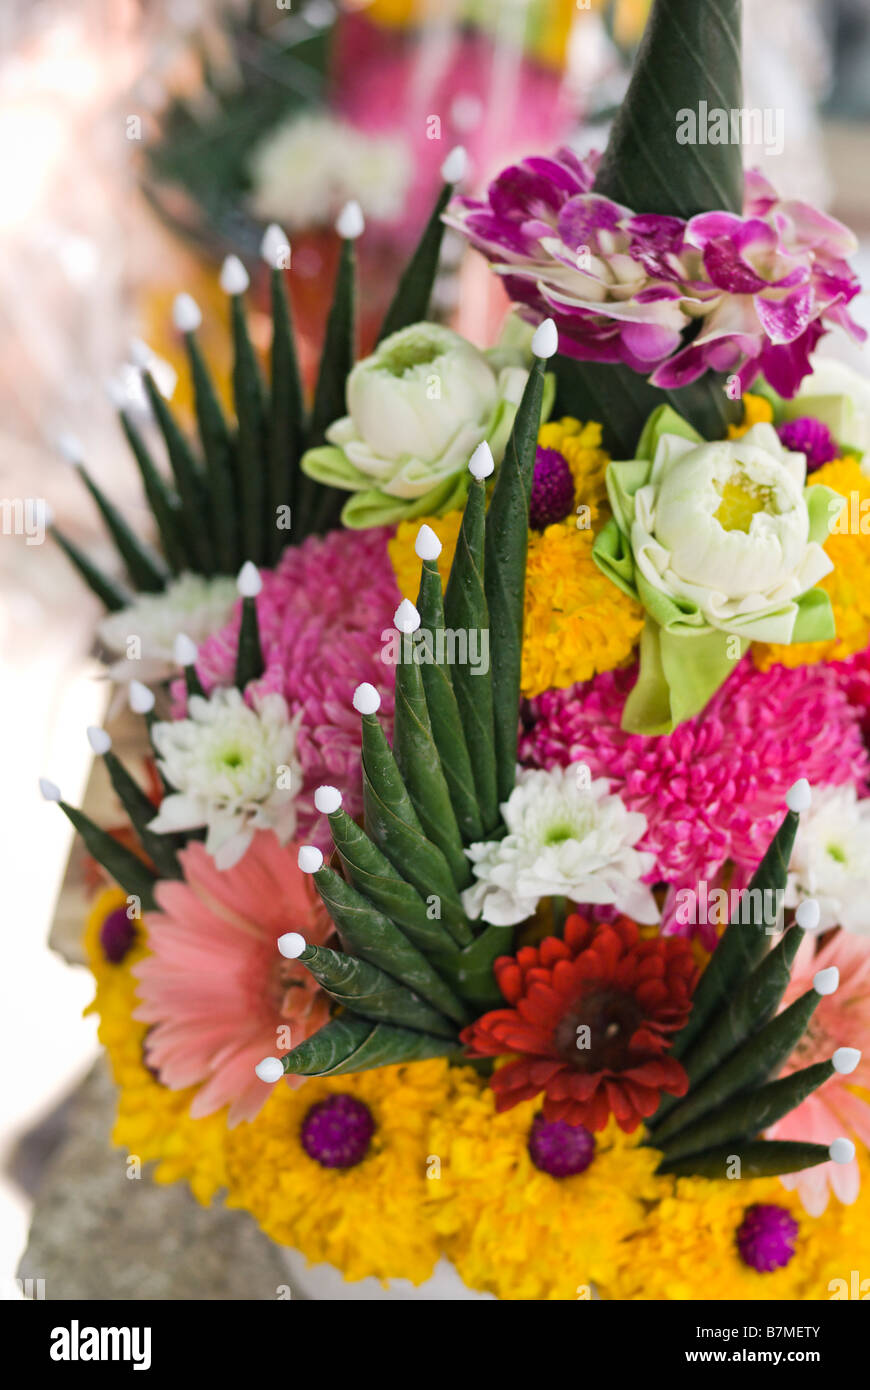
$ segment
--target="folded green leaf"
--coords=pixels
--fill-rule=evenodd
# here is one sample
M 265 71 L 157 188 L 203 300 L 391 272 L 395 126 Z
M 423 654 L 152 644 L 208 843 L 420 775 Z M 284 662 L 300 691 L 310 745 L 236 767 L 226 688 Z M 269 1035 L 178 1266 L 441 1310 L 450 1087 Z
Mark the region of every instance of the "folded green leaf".
M 442 215 L 453 193 L 454 185 L 446 183 L 441 190 L 416 248 L 399 281 L 397 288 L 378 335 L 378 343 L 395 332 L 426 319 L 437 270 L 444 230 Z
M 162 592 L 168 580 L 168 571 L 163 561 L 131 528 L 121 513 L 103 492 L 91 476 L 84 464 L 77 463 L 77 471 L 96 504 L 110 533 L 131 580 L 137 591 L 155 593 Z
M 258 362 L 250 339 L 242 294 L 233 294 L 231 298 L 231 318 L 234 350 L 233 389 L 237 420 L 236 455 L 237 477 L 236 486 L 241 508 L 241 535 L 244 558 L 260 564 L 264 556 L 265 486 L 266 441 L 264 388 Z
M 230 574 L 236 571 L 245 557 L 241 555 L 237 536 L 237 499 L 235 490 L 232 437 L 209 371 L 198 345 L 195 335 L 191 332 L 184 335 L 193 386 L 196 417 L 206 465 L 208 510 L 214 542 L 217 567 L 220 573 Z
M 363 788 L 366 830 L 374 841 L 396 868 L 403 872 L 426 900 L 438 898 L 442 921 L 460 946 L 469 944 L 472 936 L 447 863 L 441 851 L 426 838 L 376 715 L 362 715 Z
M 485 589 L 490 625 L 494 731 L 498 800 L 506 801 L 514 787 L 516 770 L 529 506 L 543 396 L 545 361 L 535 358 L 494 486 L 485 528 Z
M 458 958 L 455 943 L 437 918 L 431 917 L 425 901 L 416 888 L 407 882 L 364 831 L 340 808 L 328 816 L 334 843 L 350 881 L 357 890 L 388 918 L 401 928 L 410 941 L 441 965 Z
M 457 985 L 463 996 L 481 1011 L 497 1006 L 501 1006 L 504 1002 L 493 973 L 493 963 L 498 956 L 511 953 L 516 928 L 491 925 L 485 926 L 481 934 L 459 954 L 455 977 Z
M 70 539 L 54 525 L 50 525 L 48 529 L 49 533 L 64 552 L 91 590 L 110 612 L 120 611 L 133 602 L 133 595 L 122 585 L 107 575 Z
M 835 1073 L 833 1063 L 829 1061 L 807 1067 L 736 1098 L 721 1106 L 697 1123 L 684 1129 L 670 1141 L 655 1140 L 656 1148 L 661 1144 L 668 1160 L 700 1152 L 727 1142 L 736 1142 L 743 1138 L 752 1138 L 791 1112 Z
M 416 811 L 422 830 L 429 840 L 441 850 L 448 864 L 456 887 L 461 890 L 468 886 L 471 878 L 470 864 L 464 853 L 462 841 L 431 726 L 421 668 L 409 651 L 410 660 L 400 659 L 396 667 L 393 751 L 400 774 Z M 414 636 L 401 634 L 401 647 L 413 644 Z
M 747 1092 L 777 1073 L 802 1038 L 821 996 L 812 988 L 797 999 L 791 1006 L 775 1017 L 758 1032 L 748 1038 L 730 1058 L 689 1093 L 656 1128 L 652 1143 L 656 1147 L 712 1111 L 716 1110 L 737 1094 Z
M 265 666 L 261 645 L 256 605 L 256 599 L 246 595 L 242 600 L 242 615 L 238 643 L 234 682 L 237 688 L 243 691 L 249 682 L 258 679 L 263 673 Z
M 323 444 L 327 427 L 345 415 L 345 392 L 347 379 L 354 364 L 355 352 L 355 256 L 353 240 L 344 239 L 342 246 L 332 303 L 327 323 L 307 442 L 309 448 Z
M 792 965 L 804 933 L 801 928 L 794 926 L 784 934 L 781 940 L 725 1004 L 681 1060 L 689 1078 L 690 1091 L 751 1036 L 759 1031 L 775 1014 L 789 983 Z M 668 1112 L 660 1109 L 650 1126 L 655 1133 L 657 1122 L 663 1120 Z
M 788 868 L 799 820 L 797 813 L 787 811 L 746 890 L 749 896 L 751 922 L 743 923 L 742 896 L 735 918 L 730 921 L 705 970 L 696 989 L 688 1022 L 674 1040 L 672 1054 L 680 1059 L 696 1039 L 767 952 L 770 942 L 763 921 L 765 901 L 780 902 L 777 896 L 765 898 L 765 894 L 781 894 L 785 888 Z M 762 911 L 754 911 L 760 902 Z
M 104 764 L 109 775 L 113 788 L 130 820 L 143 848 L 154 864 L 159 878 L 177 878 L 181 876 L 175 848 L 174 837 L 156 833 L 147 828 L 157 814 L 157 808 L 111 749 L 103 755 Z
M 453 1054 L 458 1049 L 452 1041 L 429 1034 L 369 1021 L 347 1014 L 332 1020 L 282 1058 L 285 1074 L 315 1076 L 346 1074 L 369 1070 L 380 1066 L 393 1065 Z
M 483 838 L 483 827 L 471 763 L 450 668 L 445 661 L 436 659 L 439 654 L 439 641 L 444 642 L 445 616 L 440 575 L 435 561 L 423 561 L 417 603 L 421 618 L 421 639 L 431 644 L 432 659 L 422 664 L 422 678 L 431 727 L 459 830 L 466 844 Z M 490 681 L 488 673 L 475 677 L 478 683 Z
M 156 877 L 140 858 L 107 832 L 98 827 L 90 818 L 64 801 L 59 801 L 60 807 L 81 837 L 89 853 L 119 885 L 125 893 L 138 899 L 143 910 L 152 910 L 156 908 L 154 893 Z
M 398 926 L 357 890 L 329 868 L 323 867 L 314 874 L 314 882 L 347 951 L 385 972 L 449 1018 L 461 1024 L 469 1021 L 468 1013 L 460 999 Z
M 658 1175 L 691 1176 L 715 1179 L 771 1177 L 799 1171 L 829 1161 L 829 1150 L 825 1145 L 787 1141 L 757 1140 L 727 1144 L 703 1153 L 662 1161 L 656 1171 Z M 735 1173 L 735 1157 L 740 1161 L 739 1171 Z
M 269 552 L 272 563 L 276 562 L 288 537 L 286 531 L 279 530 L 276 523 L 280 507 L 291 507 L 291 526 L 296 527 L 296 485 L 299 459 L 303 448 L 305 427 L 305 413 L 301 380 L 289 307 L 282 269 L 272 269 L 271 274 L 271 298 L 273 329 L 271 356 L 271 410 L 269 424 L 268 484 L 269 507 Z
M 197 571 L 205 575 L 211 575 L 214 569 L 206 506 L 207 497 L 198 465 L 184 436 L 156 385 L 150 372 L 146 370 L 142 374 L 143 382 L 153 414 L 164 440 L 167 454 L 181 504 L 181 521 L 190 553 L 194 556 Z
M 154 463 L 136 427 L 123 409 L 119 414 L 121 426 L 138 466 L 149 508 L 154 518 L 163 551 L 170 569 L 173 573 L 178 574 L 194 567 L 188 552 L 179 503 Z
M 340 1004 L 349 1008 L 358 1016 L 372 1020 L 410 1028 L 442 1037 L 455 1037 L 455 1029 L 440 1012 L 425 1003 L 385 972 L 363 960 L 328 948 L 309 944 L 298 958 L 307 968 L 325 991 Z
M 655 0 L 637 56 L 629 88 L 615 120 L 596 177 L 594 191 L 642 214 L 659 213 L 689 218 L 701 212 L 726 211 L 740 215 L 744 209 L 741 141 L 707 142 L 707 130 L 686 130 L 687 138 L 681 139 L 681 123 L 686 112 L 695 120 L 705 120 L 708 110 L 739 111 L 742 107 L 741 26 L 741 0 Z
M 490 634 L 490 622 L 485 590 L 486 493 L 483 480 L 472 479 L 469 485 L 459 536 L 444 596 L 445 625 L 455 632 L 477 632 Z M 483 836 L 490 834 L 499 822 L 499 805 L 493 709 L 493 654 L 490 649 L 490 670 L 484 675 L 475 675 L 470 665 L 455 667 L 451 677 L 473 774 Z

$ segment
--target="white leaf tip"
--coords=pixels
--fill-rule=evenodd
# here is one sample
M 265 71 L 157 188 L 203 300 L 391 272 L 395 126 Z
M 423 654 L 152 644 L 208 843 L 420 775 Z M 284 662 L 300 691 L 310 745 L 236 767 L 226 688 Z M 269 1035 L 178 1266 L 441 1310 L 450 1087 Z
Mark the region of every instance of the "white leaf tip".
M 60 802 L 62 799 L 62 795 L 58 786 L 47 778 L 39 778 L 39 787 L 41 794 L 46 801 L 55 802 Z
M 442 544 L 434 530 L 428 524 L 424 523 L 420 527 L 415 542 L 415 552 L 418 558 L 424 561 L 436 561 L 440 555 L 442 550 Z
M 280 954 L 287 959 L 297 959 L 306 948 L 307 943 L 303 935 L 297 932 L 288 932 L 279 937 L 277 943 Z
M 323 864 L 323 853 L 314 845 L 305 845 L 300 847 L 297 858 L 298 866 L 303 873 L 313 874 L 319 871 Z
M 469 471 L 476 480 L 483 480 L 492 475 L 495 465 L 490 445 L 484 439 L 474 450 L 469 461 Z
M 553 318 L 546 318 L 537 328 L 533 336 L 531 346 L 533 355 L 540 359 L 550 359 L 558 350 L 558 331 Z
M 814 931 L 818 928 L 821 916 L 819 903 L 814 898 L 807 898 L 800 903 L 796 909 L 795 918 L 797 925 L 806 931 Z
M 405 634 L 409 635 L 418 630 L 421 621 L 419 612 L 413 603 L 407 599 L 403 599 L 394 614 L 394 623 L 398 630 Z
M 290 262 L 291 247 L 287 235 L 278 224 L 272 223 L 266 229 L 261 240 L 260 249 L 261 258 L 273 269 L 287 268 Z
M 135 679 L 130 682 L 128 695 L 130 707 L 134 713 L 142 715 L 152 712 L 155 702 L 155 697 L 152 691 L 142 683 Z
M 77 436 L 69 432 L 63 432 L 56 439 L 57 450 L 66 462 L 75 466 L 82 464 L 84 460 L 84 451 L 81 443 Z
M 465 177 L 468 170 L 468 155 L 464 146 L 458 145 L 449 152 L 443 162 L 440 169 L 441 177 L 446 183 L 455 184 L 459 182 Z
M 810 808 L 812 798 L 810 784 L 806 778 L 799 778 L 790 788 L 786 794 L 786 805 L 789 811 L 799 814 L 805 812 Z
M 342 793 L 336 788 L 329 785 L 322 785 L 316 789 L 314 796 L 315 808 L 322 814 L 332 814 L 342 806 Z
M 175 297 L 172 308 L 172 319 L 174 328 L 180 333 L 190 333 L 196 331 L 202 324 L 202 313 L 195 299 L 188 293 L 180 293 Z
M 816 993 L 822 996 L 826 996 L 835 993 L 839 986 L 840 974 L 836 965 L 816 972 L 813 981 L 813 987 Z
M 198 652 L 197 646 L 186 633 L 178 633 L 174 639 L 173 648 L 173 658 L 176 664 L 183 667 L 191 666 L 195 663 Z
M 381 698 L 376 688 L 368 682 L 363 682 L 355 689 L 353 697 L 353 705 L 355 710 L 362 715 L 374 715 L 381 705 Z
M 112 741 L 111 737 L 105 729 L 97 726 L 89 726 L 87 729 L 87 738 L 90 746 L 95 755 L 99 756 L 103 756 L 111 750 L 112 746 Z
M 240 295 L 248 289 L 250 282 L 248 273 L 240 259 L 235 254 L 230 254 L 225 259 L 221 268 L 219 280 L 221 289 L 228 295 Z
M 841 1047 L 836 1049 L 831 1059 L 836 1072 L 842 1075 L 848 1075 L 855 1071 L 861 1060 L 862 1054 L 860 1050 L 852 1047 Z
M 853 1142 L 847 1138 L 841 1137 L 834 1140 L 829 1147 L 829 1156 L 831 1160 L 838 1164 L 845 1164 L 850 1162 L 854 1159 L 856 1150 Z
M 268 1057 L 261 1060 L 255 1067 L 255 1073 L 260 1080 L 268 1084 L 272 1084 L 280 1080 L 284 1073 L 283 1065 L 280 1059 L 273 1057 Z
M 344 240 L 354 240 L 361 236 L 365 229 L 365 219 L 358 200 L 352 199 L 343 206 L 336 220 L 335 229 Z
M 242 566 L 237 577 L 237 588 L 240 595 L 244 598 L 256 598 L 262 590 L 262 579 L 256 565 L 248 559 Z

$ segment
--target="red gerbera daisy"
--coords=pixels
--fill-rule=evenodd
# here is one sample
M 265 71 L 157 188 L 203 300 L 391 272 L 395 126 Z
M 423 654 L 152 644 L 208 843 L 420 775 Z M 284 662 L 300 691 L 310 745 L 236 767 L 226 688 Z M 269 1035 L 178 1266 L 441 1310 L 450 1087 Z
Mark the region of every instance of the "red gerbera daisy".
M 542 1092 L 544 1119 L 582 1125 L 591 1130 L 603 1129 L 611 1112 L 626 1133 L 657 1109 L 662 1091 L 683 1097 L 689 1084 L 683 1066 L 667 1054 L 668 1037 L 685 1024 L 698 972 L 688 942 L 678 937 L 641 939 L 637 924 L 623 916 L 608 924 L 592 924 L 575 914 L 566 920 L 564 938 L 548 937 L 536 947 L 523 947 L 515 957 L 499 957 L 493 966 L 498 986 L 511 1007 L 486 1013 L 460 1035 L 474 1057 L 517 1053 L 521 1056 L 496 1071 L 492 1080 L 497 1110 L 503 1111 Z

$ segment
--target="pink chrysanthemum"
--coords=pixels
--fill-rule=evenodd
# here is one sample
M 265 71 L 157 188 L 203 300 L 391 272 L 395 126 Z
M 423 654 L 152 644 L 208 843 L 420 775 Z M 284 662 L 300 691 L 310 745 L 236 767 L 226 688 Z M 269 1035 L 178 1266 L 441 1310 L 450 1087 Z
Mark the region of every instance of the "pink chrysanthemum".
M 811 987 L 816 972 L 836 966 L 840 976 L 837 991 L 821 997 L 806 1034 L 781 1074 L 785 1074 L 830 1059 L 839 1047 L 857 1048 L 863 1054 L 854 1072 L 835 1075 L 766 1133 L 770 1138 L 827 1144 L 841 1136 L 848 1136 L 870 1146 L 870 1106 L 853 1088 L 870 1089 L 870 941 L 839 930 L 816 955 L 817 938 L 809 934 L 800 946 L 781 1008 L 787 1007 Z M 818 1217 L 826 1208 L 830 1188 L 845 1205 L 855 1201 L 860 1187 L 860 1168 L 854 1157 L 848 1164 L 829 1162 L 780 1178 L 787 1189 L 797 1188 L 808 1214 Z
M 393 616 L 400 597 L 386 548 L 387 531 L 380 528 L 363 531 L 337 531 L 287 549 L 274 571 L 262 570 L 263 589 L 256 602 L 266 671 L 246 689 L 248 701 L 255 692 L 278 692 L 286 699 L 291 716 L 303 713 L 296 746 L 304 783 L 297 802 L 299 837 L 327 849 L 331 843 L 327 822 L 314 809 L 313 793 L 322 782 L 338 785 L 345 799 L 345 808 L 352 817 L 362 812 L 359 717 L 352 708 L 353 691 L 360 682 L 372 683 L 382 696 L 380 715 L 389 735 L 393 709 L 394 667 L 381 661 L 382 632 L 393 627 Z M 232 683 L 240 621 L 240 604 L 229 624 L 200 647 L 196 670 L 205 689 Z M 183 681 L 173 687 L 175 717 L 182 714 L 186 703 Z
M 179 855 L 184 879 L 160 882 L 155 892 L 161 912 L 147 915 L 146 928 L 149 956 L 135 967 L 141 1004 L 134 1017 L 151 1024 L 146 1041 L 147 1064 L 171 1090 L 200 1086 L 189 1111 L 195 1119 L 229 1106 L 228 1125 L 254 1118 L 271 1091 L 253 1071 L 264 1055 L 281 1055 L 316 1031 L 329 1018 L 329 1000 L 300 962 L 286 959 L 277 951 L 277 938 L 294 929 L 315 944 L 324 944 L 333 928 L 308 876 L 298 868 L 296 846 L 282 847 L 272 832 L 259 831 L 243 858 L 231 869 L 219 871 L 201 843 L 193 842 Z
M 861 711 L 851 704 L 835 669 L 821 664 L 791 670 L 778 665 L 763 673 L 744 660 L 701 715 L 680 725 L 671 735 L 656 737 L 628 734 L 619 727 L 624 703 L 636 676 L 632 669 L 609 672 L 566 690 L 546 692 L 526 706 L 527 730 L 521 740 L 521 760 L 539 767 L 586 763 L 593 778 L 605 776 L 630 810 L 644 812 L 649 826 L 638 847 L 654 852 L 657 864 L 651 877 L 677 887 L 695 888 L 701 880 L 714 885 L 727 859 L 735 862 L 734 886 L 742 886 L 757 863 L 782 814 L 785 791 L 800 777 L 832 784 L 865 781 L 870 764 L 861 736 Z M 706 923 L 700 929 L 713 945 L 716 931 Z

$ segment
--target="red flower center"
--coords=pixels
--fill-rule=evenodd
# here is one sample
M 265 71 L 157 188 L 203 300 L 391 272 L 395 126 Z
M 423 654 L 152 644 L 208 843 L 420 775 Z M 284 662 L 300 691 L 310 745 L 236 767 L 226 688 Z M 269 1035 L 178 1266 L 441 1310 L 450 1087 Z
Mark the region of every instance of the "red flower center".
M 612 989 L 591 991 L 578 1000 L 577 1005 L 564 1015 L 555 1030 L 553 1039 L 556 1053 L 577 1070 L 585 1073 L 605 1071 L 621 1072 L 630 1063 L 630 1042 L 644 1016 L 633 997 Z

